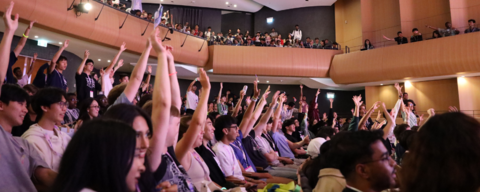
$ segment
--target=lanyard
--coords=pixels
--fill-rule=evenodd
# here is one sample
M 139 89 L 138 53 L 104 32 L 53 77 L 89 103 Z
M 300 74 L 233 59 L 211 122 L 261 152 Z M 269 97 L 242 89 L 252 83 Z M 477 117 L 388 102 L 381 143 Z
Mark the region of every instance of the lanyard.
M 209 173 L 207 173 L 206 169 L 203 165 L 206 163 L 204 161 L 195 150 L 193 150 L 192 155 L 197 162 L 199 163 L 202 168 L 204 172 L 204 179 L 207 181 L 211 181 L 209 175 Z
M 244 159 L 244 160 L 248 165 L 248 162 L 247 162 L 245 153 L 242 149 L 241 144 L 237 145 L 235 144 L 238 143 L 239 143 L 237 139 L 235 142 L 231 143 L 231 147 L 232 146 L 236 148 L 242 152 Z
M 215 161 L 216 161 L 217 165 L 220 165 L 220 162 L 219 162 L 217 157 L 215 153 L 216 152 L 214 152 L 209 148 L 211 147 L 205 146 L 207 147 L 203 146 L 210 152 L 212 153 L 210 154 L 212 154 Z M 224 174 L 223 168 L 220 166 L 218 166 L 222 172 Z
M 57 152 L 53 149 L 53 145 L 51 141 L 50 135 L 43 130 L 43 128 L 41 128 L 41 130 L 44 135 L 46 141 L 50 148 L 53 153 L 59 157 L 60 157 L 62 156 L 63 155 Z M 53 132 L 57 131 L 58 138 L 61 140 L 61 147 L 64 151 L 65 149 L 62 136 L 60 131 L 58 127 L 56 126 L 54 126 L 54 128 Z

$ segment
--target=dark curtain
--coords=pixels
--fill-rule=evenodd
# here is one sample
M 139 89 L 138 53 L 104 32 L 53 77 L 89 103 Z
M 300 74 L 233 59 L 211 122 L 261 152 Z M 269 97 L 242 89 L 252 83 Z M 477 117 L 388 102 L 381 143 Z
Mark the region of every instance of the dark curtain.
M 192 30 L 195 26 L 196 25 L 202 26 L 202 10 L 200 9 L 191 8 L 175 7 L 170 10 L 171 14 L 173 14 L 173 21 L 175 24 L 179 23 L 183 26 L 187 21 Z

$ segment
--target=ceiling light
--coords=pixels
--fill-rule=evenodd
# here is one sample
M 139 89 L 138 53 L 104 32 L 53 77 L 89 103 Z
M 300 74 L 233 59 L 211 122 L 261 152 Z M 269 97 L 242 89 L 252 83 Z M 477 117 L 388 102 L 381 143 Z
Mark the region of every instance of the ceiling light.
M 405 88 L 413 86 L 412 85 L 410 81 L 405 81 L 404 85 L 405 83 Z
M 38 36 L 33 36 L 36 38 L 38 38 Z
M 384 84 L 379 84 L 382 85 Z
M 268 79 L 266 82 L 267 83 L 269 83 Z
M 84 9 L 88 11 L 92 9 L 92 5 L 89 3 L 85 3 L 84 5 Z
M 59 42 L 60 45 L 64 43 L 60 42 Z
M 235 5 L 234 3 L 234 7 L 237 7 L 236 3 Z
M 230 3 L 226 2 L 227 5 Z
M 163 2 L 163 0 L 160 1 Z
M 98 61 L 101 61 L 101 59 L 98 59 Z
M 258 79 L 257 82 L 260 82 Z
M 111 60 L 108 60 L 108 62 L 111 62 Z

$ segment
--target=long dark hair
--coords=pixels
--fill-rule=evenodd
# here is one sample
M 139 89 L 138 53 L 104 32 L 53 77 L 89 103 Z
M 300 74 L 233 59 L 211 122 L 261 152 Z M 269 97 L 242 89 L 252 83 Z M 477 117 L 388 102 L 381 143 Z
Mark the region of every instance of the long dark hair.
M 88 188 L 97 191 L 113 191 L 124 192 L 128 191 L 126 180 L 127 175 L 132 165 L 136 144 L 136 132 L 128 125 L 119 121 L 107 120 L 93 120 L 83 124 L 81 128 L 76 132 L 66 149 L 61 161 L 59 171 L 51 191 L 60 192 L 80 191 L 84 188 Z
M 153 128 L 151 119 L 144 110 L 137 106 L 129 104 L 118 104 L 111 106 L 103 116 L 102 118 L 105 119 L 119 120 L 131 126 L 133 126 L 134 119 L 139 116 L 144 118 L 147 123 L 150 134 L 150 138 L 153 133 Z M 155 186 L 157 181 L 155 181 L 154 177 L 149 165 L 148 158 L 145 158 L 144 164 L 146 168 L 144 172 L 141 174 L 141 178 L 139 180 L 139 187 L 141 192 L 150 191 L 155 191 Z
M 414 138 L 408 154 L 405 154 L 402 164 L 403 169 L 401 173 L 401 191 L 415 192 L 436 191 L 463 192 L 473 192 L 478 190 L 480 186 L 480 123 L 474 118 L 462 113 L 448 113 L 434 116 L 426 122 Z
M 93 98 L 88 98 L 84 99 L 80 105 L 79 111 L 80 110 L 79 114 L 79 118 L 78 119 L 83 121 L 83 123 L 87 121 L 91 120 L 90 116 L 88 112 L 88 110 L 90 107 L 90 106 L 94 100 Z
M 372 45 L 370 40 L 369 39 L 365 39 L 364 44 L 364 48 L 370 48 Z M 368 40 L 368 44 L 367 46 L 367 42 Z

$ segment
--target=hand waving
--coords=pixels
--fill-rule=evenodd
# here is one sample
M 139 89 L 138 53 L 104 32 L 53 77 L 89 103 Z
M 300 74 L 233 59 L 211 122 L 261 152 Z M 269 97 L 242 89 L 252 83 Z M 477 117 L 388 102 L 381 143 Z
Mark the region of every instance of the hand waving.
M 7 8 L 5 12 L 4 11 L 3 19 L 6 27 L 6 31 L 13 32 L 18 28 L 18 24 L 19 14 L 15 14 L 13 21 L 11 18 L 12 11 L 14 6 L 14 2 L 12 0 Z
M 210 83 L 209 78 L 203 68 L 201 68 L 199 72 L 200 72 L 200 75 L 199 80 L 202 86 L 202 89 L 210 89 Z

